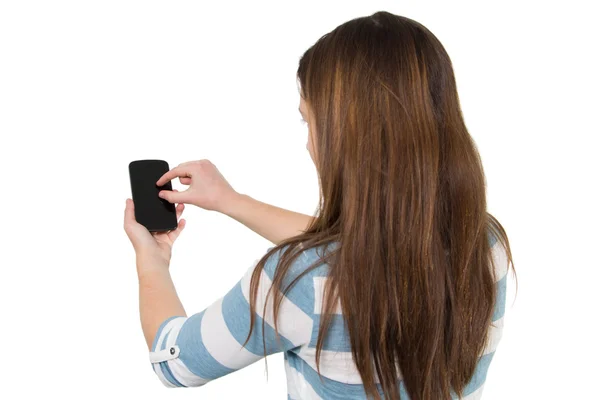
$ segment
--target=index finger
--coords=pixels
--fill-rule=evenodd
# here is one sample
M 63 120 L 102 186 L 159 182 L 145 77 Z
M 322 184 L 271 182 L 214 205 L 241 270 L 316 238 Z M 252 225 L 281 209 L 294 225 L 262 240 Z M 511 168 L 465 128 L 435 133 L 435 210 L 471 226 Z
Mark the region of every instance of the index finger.
M 187 167 L 179 166 L 174 168 L 162 175 L 156 183 L 157 186 L 161 186 L 165 184 L 169 181 L 177 177 L 191 177 L 191 174 Z

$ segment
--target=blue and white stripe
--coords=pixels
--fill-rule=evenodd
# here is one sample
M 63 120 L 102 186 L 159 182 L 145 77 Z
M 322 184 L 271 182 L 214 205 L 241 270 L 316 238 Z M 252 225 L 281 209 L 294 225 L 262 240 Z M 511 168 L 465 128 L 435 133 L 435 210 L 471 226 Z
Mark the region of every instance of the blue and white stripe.
M 257 299 L 256 323 L 249 342 L 243 347 L 249 328 L 249 289 L 250 279 L 256 263 L 251 266 L 242 278 L 224 297 L 216 301 L 203 311 L 188 317 L 170 317 L 162 323 L 155 337 L 150 354 L 153 370 L 166 387 L 197 387 L 258 361 L 264 356 L 262 312 L 267 292 L 270 288 L 278 258 L 276 254 L 268 260 L 261 274 Z M 264 322 L 266 355 L 283 351 L 288 390 L 288 399 L 366 399 L 361 378 L 352 360 L 350 345 L 341 308 L 337 307 L 330 329 L 326 337 L 320 361 L 321 379 L 316 371 L 315 355 L 323 293 L 327 280 L 327 266 L 323 265 L 306 274 L 290 290 L 283 299 L 278 322 L 280 336 L 278 341 L 273 326 L 272 299 L 270 295 Z M 488 368 L 501 338 L 503 329 L 508 265 L 506 255 L 500 243 L 490 234 L 497 289 L 497 299 L 487 345 L 481 356 L 476 372 L 463 394 L 465 400 L 478 400 L 481 396 Z M 310 249 L 303 252 L 292 267 L 284 285 L 318 259 L 317 249 Z M 399 375 L 400 392 L 407 398 L 403 384 Z

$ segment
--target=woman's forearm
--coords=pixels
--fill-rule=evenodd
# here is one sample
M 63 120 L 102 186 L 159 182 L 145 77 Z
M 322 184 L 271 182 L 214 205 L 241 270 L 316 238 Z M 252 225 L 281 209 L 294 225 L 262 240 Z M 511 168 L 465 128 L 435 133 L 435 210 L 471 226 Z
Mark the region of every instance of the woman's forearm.
M 167 266 L 156 266 L 157 261 L 151 257 L 138 256 L 136 261 L 138 265 L 139 295 L 139 299 L 140 319 L 145 339 L 149 350 L 151 349 L 155 334 L 163 321 L 172 316 L 187 316 L 178 296 Z
M 243 224 L 252 230 L 273 243 L 276 244 L 287 238 L 303 233 L 312 221 L 314 217 L 304 214 L 280 208 L 257 200 L 247 195 L 240 194 L 236 194 L 224 207 L 223 213 Z

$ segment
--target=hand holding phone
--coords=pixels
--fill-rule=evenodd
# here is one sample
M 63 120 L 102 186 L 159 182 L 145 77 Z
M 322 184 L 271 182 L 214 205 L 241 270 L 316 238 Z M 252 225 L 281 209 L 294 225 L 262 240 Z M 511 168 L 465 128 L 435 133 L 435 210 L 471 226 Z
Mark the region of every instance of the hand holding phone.
M 165 182 L 161 187 L 156 185 L 159 178 L 169 171 L 169 167 L 167 162 L 163 160 L 136 160 L 129 163 L 129 172 L 131 185 L 132 197 L 134 203 L 135 217 L 136 221 L 147 228 L 151 232 L 162 232 L 176 229 L 178 224 L 177 219 L 175 205 L 166 200 L 159 198 L 158 193 L 162 190 L 172 190 L 172 185 L 170 181 Z

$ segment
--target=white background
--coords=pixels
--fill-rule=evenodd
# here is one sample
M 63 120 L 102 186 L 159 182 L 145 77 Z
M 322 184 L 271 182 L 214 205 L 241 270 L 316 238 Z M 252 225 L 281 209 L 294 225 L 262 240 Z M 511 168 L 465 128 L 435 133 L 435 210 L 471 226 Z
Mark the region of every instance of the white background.
M 442 41 L 453 62 L 465 121 L 480 150 L 487 178 L 489 211 L 502 222 L 512 243 L 520 291 L 514 298 L 514 281 L 508 294 L 505 334 L 490 368 L 484 399 L 593 398 L 597 393 L 598 256 L 598 99 L 597 22 L 589 2 L 502 2 L 498 4 L 364 1 L 360 2 L 286 2 L 28 1 L 0 1 L 0 159 L 3 181 L 0 199 L 2 224 L 0 284 L 1 398 L 40 398 L 51 394 L 69 398 L 132 398 L 283 399 L 286 393 L 282 354 L 269 357 L 269 382 L 265 378 L 264 361 L 195 389 L 166 389 L 152 371 L 139 320 L 137 281 L 132 248 L 122 228 L 125 200 L 130 194 L 127 164 L 134 159 L 161 158 L 173 165 L 205 157 L 212 160 L 238 191 L 277 205 L 312 215 L 318 200 L 317 176 L 305 147 L 307 130 L 299 121 L 296 71 L 300 55 L 322 35 L 350 19 L 383 10 L 410 17 L 424 24 Z M 271 244 L 226 216 L 189 207 L 184 213 L 189 224 L 176 245 L 170 271 L 188 315 L 200 311 L 226 292 Z

